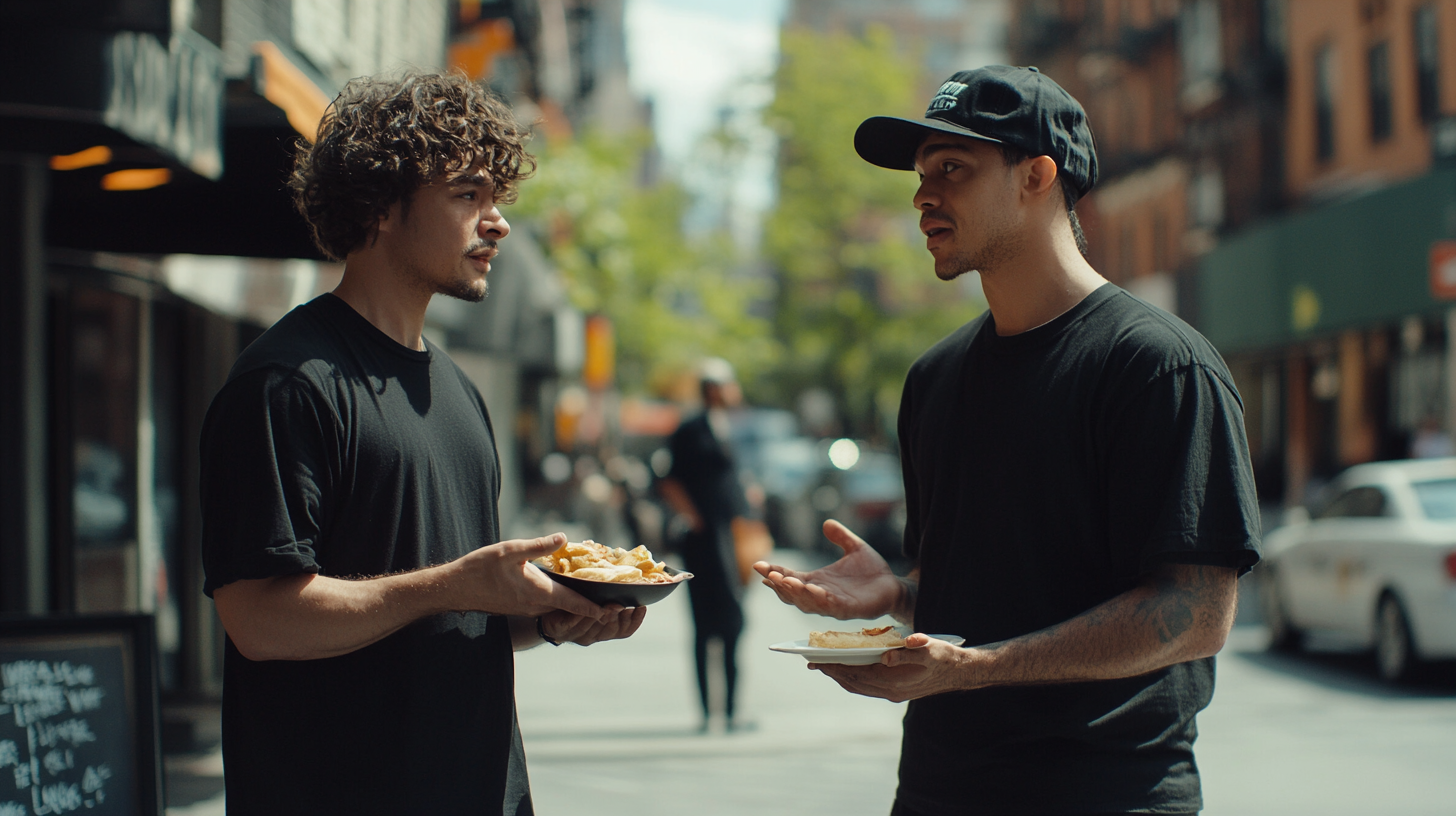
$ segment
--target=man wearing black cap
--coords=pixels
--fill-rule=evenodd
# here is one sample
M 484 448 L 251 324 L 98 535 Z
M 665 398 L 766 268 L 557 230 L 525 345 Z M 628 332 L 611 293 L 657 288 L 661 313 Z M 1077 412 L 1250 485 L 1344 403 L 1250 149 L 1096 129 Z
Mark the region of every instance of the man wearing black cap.
M 810 612 L 851 620 L 893 615 L 917 632 L 874 666 L 813 665 L 854 693 L 909 702 L 894 814 L 1033 814 L 1195 813 L 1203 807 L 1194 757 L 1195 716 L 1212 698 L 1214 662 L 1235 616 L 1236 577 L 1259 560 L 1257 511 L 1239 398 L 1219 354 L 1187 324 L 1106 282 L 1085 260 L 1073 207 L 1098 178 L 1094 142 L 1081 105 L 1037 69 L 992 66 L 951 76 L 918 121 L 874 116 L 855 135 L 855 148 L 867 162 L 917 172 L 922 182 L 913 201 L 940 279 L 978 270 L 990 309 L 932 347 L 909 371 L 898 418 L 908 512 L 904 548 L 917 565 L 907 578 L 896 577 L 864 542 L 833 520 L 824 529 L 845 555 L 828 568 L 802 573 L 761 562 L 755 566 L 782 600 Z M 920 633 L 961 635 L 963 649 Z

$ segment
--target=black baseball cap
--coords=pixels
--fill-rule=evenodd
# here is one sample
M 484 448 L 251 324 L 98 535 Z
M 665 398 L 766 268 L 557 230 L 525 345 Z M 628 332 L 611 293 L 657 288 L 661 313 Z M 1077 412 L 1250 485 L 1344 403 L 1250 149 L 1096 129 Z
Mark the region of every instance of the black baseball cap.
M 1093 188 L 1099 172 L 1094 141 L 1084 108 L 1057 83 L 1033 67 L 994 65 L 954 74 L 939 88 L 921 120 L 879 116 L 864 120 L 854 135 L 855 149 L 865 161 L 890 169 L 913 170 L 915 154 L 929 132 L 939 131 L 1017 147 L 1032 156 L 1049 155 L 1080 198 Z

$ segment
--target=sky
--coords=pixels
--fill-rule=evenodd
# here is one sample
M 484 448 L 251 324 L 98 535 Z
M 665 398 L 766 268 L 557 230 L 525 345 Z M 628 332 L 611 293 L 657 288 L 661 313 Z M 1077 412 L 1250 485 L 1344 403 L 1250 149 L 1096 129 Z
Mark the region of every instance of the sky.
M 746 79 L 766 83 L 776 63 L 779 27 L 787 0 L 626 0 L 626 21 L 630 84 L 635 92 L 654 100 L 656 137 L 666 159 L 676 165 L 687 159 L 695 143 L 714 125 L 720 109 L 726 104 L 754 95 L 754 89 L 744 87 Z

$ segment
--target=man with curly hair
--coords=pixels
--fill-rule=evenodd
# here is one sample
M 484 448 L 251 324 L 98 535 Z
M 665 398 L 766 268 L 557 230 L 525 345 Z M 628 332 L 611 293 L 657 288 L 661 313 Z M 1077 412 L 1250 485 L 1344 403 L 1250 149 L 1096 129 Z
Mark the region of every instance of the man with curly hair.
M 208 412 L 201 441 L 205 585 L 225 628 L 223 743 L 228 811 L 233 814 L 344 813 L 530 814 L 532 809 L 514 703 L 512 651 L 546 641 L 584 644 L 629 636 L 642 624 L 643 610 L 593 604 L 525 563 L 565 543 L 563 534 L 501 542 L 497 512 L 501 475 L 490 418 L 480 393 L 444 352 L 423 337 L 426 307 L 436 293 L 475 302 L 485 297 L 491 260 L 510 229 L 497 207 L 535 167 L 508 106 L 461 75 L 412 73 L 397 79 L 351 81 L 327 112 L 314 145 L 301 144 L 289 186 L 322 251 L 346 264 L 338 288 L 290 312 L 243 352 Z

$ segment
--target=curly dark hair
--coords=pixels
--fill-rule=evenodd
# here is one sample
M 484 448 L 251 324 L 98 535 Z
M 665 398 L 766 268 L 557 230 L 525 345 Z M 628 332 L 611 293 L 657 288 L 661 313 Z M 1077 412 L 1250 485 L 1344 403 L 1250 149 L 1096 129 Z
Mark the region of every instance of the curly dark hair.
M 517 183 L 535 172 L 535 160 L 524 148 L 530 132 L 519 124 L 505 101 L 461 73 L 409 72 L 395 78 L 361 78 L 350 81 L 326 111 L 313 144 L 300 139 L 289 183 L 296 207 L 311 227 L 316 244 L 329 257 L 340 261 L 369 241 L 378 222 L 397 201 L 407 208 L 414 192 L 452 172 L 482 161 L 492 178 L 497 202 L 508 203 L 515 201 Z

